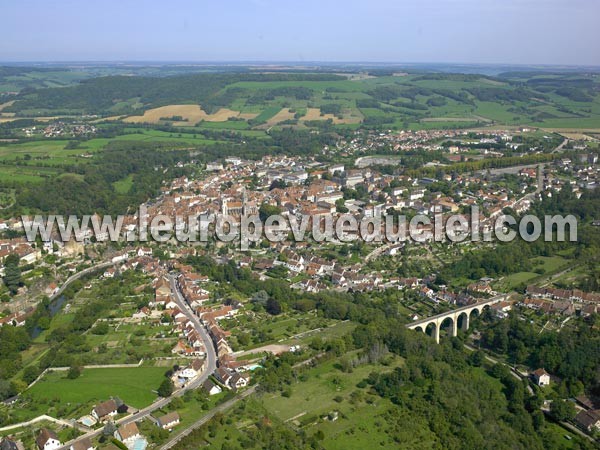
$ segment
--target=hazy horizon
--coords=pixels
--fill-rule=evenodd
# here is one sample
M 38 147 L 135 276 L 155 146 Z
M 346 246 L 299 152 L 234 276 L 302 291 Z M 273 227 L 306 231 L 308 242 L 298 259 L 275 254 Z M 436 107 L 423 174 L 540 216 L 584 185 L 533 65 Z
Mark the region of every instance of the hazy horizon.
M 122 2 L 113 0 L 83 4 L 70 0 L 51 2 L 28 0 L 3 5 L 3 38 L 0 42 L 0 61 L 6 63 L 29 62 L 52 62 L 259 63 L 311 63 L 422 64 L 600 66 L 600 29 L 595 22 L 600 15 L 600 4 L 594 0 L 508 0 L 501 4 L 490 0 L 408 0 L 402 3 L 392 0 L 375 0 L 368 3 L 355 0 L 292 3 L 272 0 L 233 0 L 226 5 L 203 1 L 181 0 L 167 4 L 155 0 Z

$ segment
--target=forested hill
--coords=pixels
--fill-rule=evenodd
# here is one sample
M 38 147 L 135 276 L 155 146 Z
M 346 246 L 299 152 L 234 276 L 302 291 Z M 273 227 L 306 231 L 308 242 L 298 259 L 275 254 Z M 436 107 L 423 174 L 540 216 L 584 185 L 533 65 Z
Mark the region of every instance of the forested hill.
M 97 212 L 101 214 L 123 214 L 130 207 L 135 207 L 148 199 L 157 195 L 164 180 L 181 176 L 185 173 L 184 169 L 174 167 L 176 163 L 190 159 L 189 152 L 181 150 L 164 151 L 164 146 L 156 143 L 152 144 L 133 142 L 112 142 L 93 163 L 73 166 L 63 176 L 46 179 L 41 186 L 33 184 L 24 186 L 17 196 L 17 201 L 10 211 L 16 215 L 24 209 L 34 213 L 76 214 L 80 216 Z M 127 178 L 131 178 L 131 186 L 127 192 L 117 192 L 114 183 Z
M 330 74 L 264 74 L 230 73 L 228 74 L 196 74 L 166 77 L 116 76 L 101 77 L 83 81 L 75 86 L 60 88 L 38 89 L 25 89 L 17 96 L 15 104 L 6 110 L 16 112 L 29 109 L 38 109 L 62 111 L 71 111 L 76 110 L 88 114 L 105 112 L 117 102 L 135 98 L 140 103 L 148 107 L 154 107 L 176 103 L 200 103 L 207 112 L 229 105 L 232 93 L 219 93 L 220 90 L 233 83 L 245 81 L 276 82 L 281 81 L 293 82 L 312 81 L 337 81 L 347 79 L 342 76 Z M 293 97 L 296 92 L 289 92 Z M 287 95 L 287 91 L 280 94 Z

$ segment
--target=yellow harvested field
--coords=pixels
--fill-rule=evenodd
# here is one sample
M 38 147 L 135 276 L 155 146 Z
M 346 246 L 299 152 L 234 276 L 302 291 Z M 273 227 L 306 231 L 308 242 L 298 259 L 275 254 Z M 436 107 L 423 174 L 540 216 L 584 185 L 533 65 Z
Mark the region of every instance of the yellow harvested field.
M 181 126 L 193 126 L 202 120 L 210 122 L 224 122 L 231 118 L 235 118 L 240 116 L 240 112 L 222 108 L 213 114 L 208 114 L 198 105 L 170 105 L 148 110 L 141 116 L 133 116 L 123 119 L 124 122 L 131 123 L 158 123 L 163 119 L 178 116 L 188 120 L 174 122 L 174 125 Z
M 595 138 L 586 134 L 580 133 L 563 132 L 559 134 L 568 139 L 575 140 L 595 140 Z
M 62 118 L 58 116 L 40 117 L 19 117 L 4 115 L 0 117 L 0 123 L 2 123 L 14 121 L 20 119 L 26 118 L 35 119 L 36 121 L 45 122 L 53 121 Z
M 285 108 L 283 109 L 282 109 L 276 114 L 267 121 L 265 125 L 269 127 L 277 124 L 284 121 L 293 119 L 295 114 L 295 113 L 290 112 L 290 108 Z
M 475 117 L 471 118 L 465 117 L 435 117 L 433 118 L 424 118 L 420 120 L 423 122 L 473 122 L 477 120 Z
M 259 114 L 257 113 L 240 113 L 238 116 L 238 118 L 249 120 L 256 118 Z
M 356 117 L 345 117 L 341 119 L 331 114 L 325 114 L 321 115 L 321 112 L 320 108 L 308 108 L 307 113 L 303 116 L 301 120 L 306 121 L 322 120 L 326 120 L 331 119 L 334 124 L 343 124 L 360 123 L 362 118 Z
M 582 133 L 584 134 L 589 133 L 593 134 L 598 133 L 600 133 L 600 128 L 580 128 L 582 129 L 574 128 L 547 128 L 543 127 L 545 128 L 539 128 L 541 129 L 548 132 L 553 132 L 561 134 L 566 133 Z
M 0 111 L 1 111 L 5 108 L 11 106 L 16 101 L 12 100 L 14 101 L 5 102 L 7 103 L 0 104 Z
M 99 123 L 107 121 L 116 121 L 121 119 L 126 116 L 121 115 L 117 116 L 111 116 L 98 119 L 89 122 L 92 123 Z

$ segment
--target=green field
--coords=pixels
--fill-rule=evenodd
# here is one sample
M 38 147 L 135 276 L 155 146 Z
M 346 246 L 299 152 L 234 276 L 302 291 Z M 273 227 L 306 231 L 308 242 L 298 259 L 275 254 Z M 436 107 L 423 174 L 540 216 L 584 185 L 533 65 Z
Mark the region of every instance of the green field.
M 500 280 L 496 283 L 496 288 L 502 290 L 512 290 L 523 284 L 526 284 L 535 280 L 541 279 L 546 277 L 565 268 L 570 264 L 569 260 L 561 256 L 545 257 L 540 256 L 532 259 L 531 261 L 536 272 L 520 272 L 508 275 Z
M 117 193 L 125 193 L 129 192 L 129 191 L 133 185 L 133 175 L 129 175 L 129 176 L 121 180 L 114 182 L 113 185 Z
M 155 392 L 164 377 L 165 368 L 157 367 L 147 367 L 143 366 L 136 368 L 84 369 L 80 377 L 72 380 L 66 378 L 66 372 L 54 372 L 47 375 L 24 394 L 31 397 L 34 402 L 42 403 L 56 399 L 62 404 L 93 404 L 94 402 L 106 400 L 112 396 L 118 396 L 127 404 L 136 408 L 142 408 L 153 402 L 157 396 Z
M 274 116 L 282 109 L 276 106 L 272 106 L 274 107 L 268 107 L 263 110 L 262 111 L 258 116 L 253 119 L 254 122 L 258 124 L 264 123 Z

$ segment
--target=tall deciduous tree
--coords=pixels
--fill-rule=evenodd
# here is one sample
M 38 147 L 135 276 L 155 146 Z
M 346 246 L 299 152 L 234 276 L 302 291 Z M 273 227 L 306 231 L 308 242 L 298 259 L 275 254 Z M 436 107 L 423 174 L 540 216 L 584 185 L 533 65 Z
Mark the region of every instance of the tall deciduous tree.
M 4 282 L 7 287 L 10 291 L 12 295 L 16 294 L 19 288 L 22 284 L 21 271 L 19 267 L 19 263 L 20 259 L 17 254 L 11 254 L 5 258 L 5 269 Z

